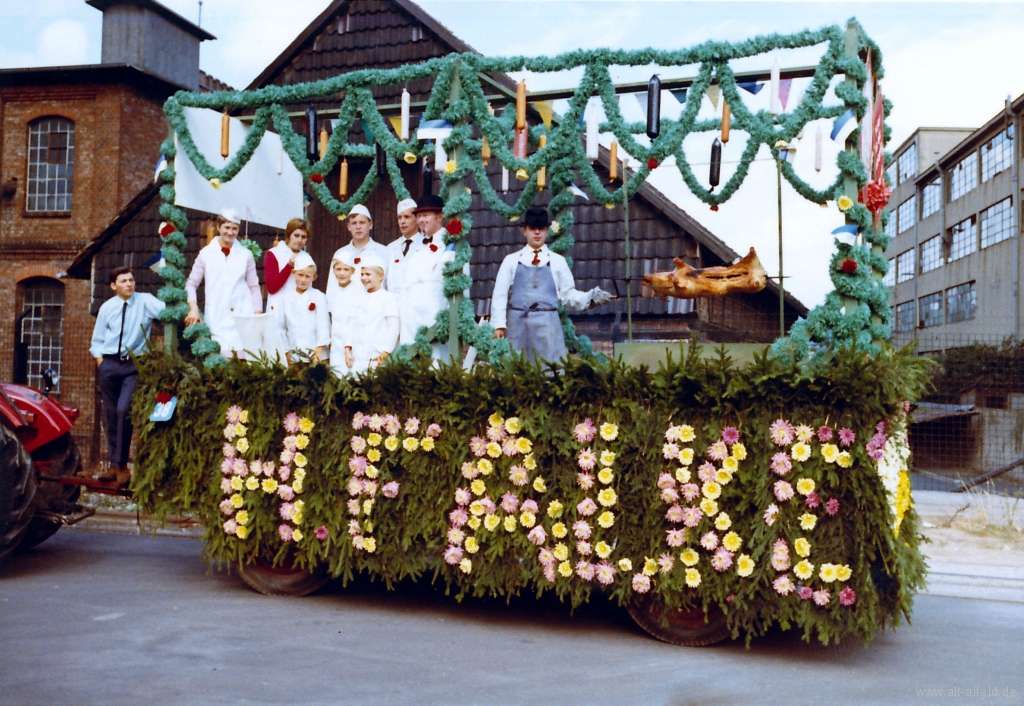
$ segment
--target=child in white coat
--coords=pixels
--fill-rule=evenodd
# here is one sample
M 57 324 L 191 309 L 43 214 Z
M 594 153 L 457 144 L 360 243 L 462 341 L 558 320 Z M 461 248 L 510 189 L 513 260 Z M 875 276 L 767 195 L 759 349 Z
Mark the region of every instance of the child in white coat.
M 360 278 L 366 293 L 350 320 L 350 331 L 344 349 L 345 365 L 351 373 L 361 373 L 380 365 L 396 348 L 399 335 L 399 316 L 398 307 L 393 294 L 382 288 L 385 273 L 384 260 L 372 255 L 363 257 L 360 266 Z
M 292 274 L 295 280 L 295 288 L 284 295 L 284 319 L 289 351 L 288 357 L 290 363 L 297 352 L 312 352 L 311 362 L 319 362 L 326 357 L 326 348 L 330 343 L 330 324 L 327 301 L 324 293 L 312 287 L 317 275 L 316 266 L 311 256 L 303 251 L 296 255 L 294 268 Z
M 351 320 L 360 307 L 366 291 L 361 282 L 355 276 L 356 270 L 351 252 L 339 251 L 332 262 L 332 275 L 335 285 L 327 297 L 328 307 L 331 318 L 331 340 L 330 357 L 333 370 L 339 377 L 351 371 L 345 362 L 345 350 L 352 327 Z

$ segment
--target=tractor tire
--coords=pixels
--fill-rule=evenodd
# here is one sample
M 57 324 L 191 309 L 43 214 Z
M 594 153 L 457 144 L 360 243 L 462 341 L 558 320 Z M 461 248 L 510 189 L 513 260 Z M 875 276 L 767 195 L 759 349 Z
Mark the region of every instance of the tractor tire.
M 71 434 L 67 433 L 39 449 L 32 455 L 33 461 L 48 461 L 48 475 L 59 478 L 73 476 L 82 469 L 82 460 L 78 447 Z M 79 499 L 82 486 L 71 486 L 50 482 L 44 482 L 39 485 L 35 505 L 36 509 L 62 514 Z M 55 534 L 63 526 L 57 522 L 37 516 L 31 520 L 27 531 L 19 546 L 19 550 L 26 550 L 39 544 Z
M 709 646 L 727 639 L 731 634 L 725 614 L 716 606 L 706 613 L 701 609 L 687 610 L 667 609 L 655 595 L 637 597 L 625 607 L 633 619 L 645 632 L 661 641 L 680 646 L 695 647 Z
M 261 557 L 250 563 L 237 565 L 239 575 L 248 586 L 265 595 L 301 597 L 310 594 L 322 587 L 329 579 L 326 565 L 319 565 L 312 570 L 291 566 L 287 558 L 284 563 L 275 567 L 271 562 Z
M 34 504 L 37 492 L 37 475 L 30 456 L 14 432 L 4 425 L 0 423 L 0 560 L 20 545 L 25 535 L 34 514 Z

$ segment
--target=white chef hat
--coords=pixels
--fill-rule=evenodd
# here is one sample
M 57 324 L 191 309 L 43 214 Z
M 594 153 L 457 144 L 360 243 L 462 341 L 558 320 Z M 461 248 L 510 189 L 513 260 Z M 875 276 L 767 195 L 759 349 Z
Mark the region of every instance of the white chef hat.
M 373 220 L 372 216 L 369 211 L 365 206 L 361 204 L 357 204 L 350 210 L 349 215 L 350 217 L 356 215 L 362 215 L 371 220 Z
M 397 206 L 397 213 L 400 214 L 417 208 L 417 202 L 411 198 L 400 201 Z
M 332 259 L 332 263 L 336 261 L 341 263 L 351 268 L 356 269 L 356 265 L 354 261 L 354 255 L 351 250 L 342 248 L 336 251 Z
M 361 256 L 359 265 L 361 269 L 376 267 L 384 271 L 386 266 L 383 258 L 374 255 Z
M 310 254 L 303 250 L 296 254 L 293 267 L 293 271 L 296 271 L 311 267 L 316 271 L 316 266 L 315 262 Z
M 240 225 L 241 219 L 236 210 L 232 208 L 225 208 L 220 214 L 226 221 Z

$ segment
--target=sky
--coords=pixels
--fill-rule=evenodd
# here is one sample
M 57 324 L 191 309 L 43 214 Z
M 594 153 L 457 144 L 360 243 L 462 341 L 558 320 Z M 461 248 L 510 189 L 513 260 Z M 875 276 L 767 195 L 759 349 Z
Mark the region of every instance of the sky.
M 758 35 L 816 29 L 856 17 L 882 51 L 886 75 L 882 89 L 893 103 L 891 151 L 895 149 L 919 127 L 980 127 L 1002 109 L 1006 97 L 1024 94 L 1024 3 L 893 2 L 571 2 L 519 0 L 515 2 L 421 0 L 422 8 L 485 56 L 551 55 L 578 48 L 681 49 L 712 40 L 735 42 Z M 201 25 L 219 39 L 202 44 L 200 68 L 237 88 L 244 88 L 328 5 L 330 0 L 203 0 Z M 2 68 L 97 63 L 100 59 L 102 14 L 81 0 L 48 0 L 44 3 L 0 0 L 0 64 Z M 778 273 L 778 236 L 775 168 L 764 147 L 739 192 L 716 213 L 691 195 L 670 163 L 655 171 L 651 182 L 741 255 L 754 246 L 770 277 Z M 820 302 L 831 288 L 826 267 L 834 247 L 831 231 L 844 221 L 833 203 L 826 208 L 807 202 L 783 183 L 783 230 L 785 287 L 810 307 Z M 819 188 L 835 178 L 834 150 L 827 143 L 822 173 L 813 170 L 814 125 L 810 125 L 797 151 L 796 171 L 808 182 Z M 709 138 L 692 137 L 685 144 L 687 156 L 699 178 L 706 179 Z M 656 71 L 663 76 L 693 76 L 697 67 L 668 69 L 642 68 L 614 73 L 615 80 L 643 81 Z M 782 67 L 816 64 L 821 48 L 777 54 Z M 570 75 L 527 76 L 531 90 L 575 85 Z M 730 162 L 742 151 L 744 136 L 735 132 L 723 155 L 723 184 L 734 167 Z M 198 20 L 198 0 L 161 0 L 164 4 L 193 22 Z M 738 69 L 768 69 L 774 56 L 767 56 L 733 66 Z M 642 120 L 638 103 L 622 100 L 626 119 Z M 665 97 L 662 116 L 676 118 L 682 107 Z M 767 106 L 767 89 L 746 102 L 752 110 Z M 712 104 L 705 98 L 701 117 L 714 116 Z M 798 100 L 807 81 L 794 83 L 793 96 Z

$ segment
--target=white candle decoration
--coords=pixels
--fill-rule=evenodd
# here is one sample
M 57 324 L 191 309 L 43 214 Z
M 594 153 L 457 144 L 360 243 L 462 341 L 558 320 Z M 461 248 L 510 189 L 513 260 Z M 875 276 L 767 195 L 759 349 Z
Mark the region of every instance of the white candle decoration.
M 502 166 L 501 171 L 501 188 L 503 193 L 507 193 L 509 188 L 509 173 L 506 167 Z
M 822 130 L 819 124 L 816 132 L 815 139 L 815 150 L 814 167 L 817 172 L 820 172 L 822 168 L 822 158 L 823 136 Z
M 586 117 L 586 156 L 591 161 L 596 161 L 599 156 L 599 143 L 598 139 L 599 133 L 599 121 L 597 113 L 597 106 L 593 103 L 588 106 Z
M 439 138 L 435 140 L 435 164 L 434 169 L 440 174 L 444 172 L 448 161 L 446 153 L 443 147 L 443 140 Z
M 777 56 L 773 62 L 770 77 L 770 111 L 772 115 L 777 115 L 782 112 L 780 94 L 780 77 L 781 69 Z
M 401 126 L 400 137 L 403 141 L 407 141 L 409 137 L 410 111 L 410 95 L 408 91 L 403 88 L 401 99 Z
M 278 147 L 276 163 L 276 171 L 278 175 L 283 175 L 284 159 L 284 153 L 283 144 L 279 139 L 278 143 Z

